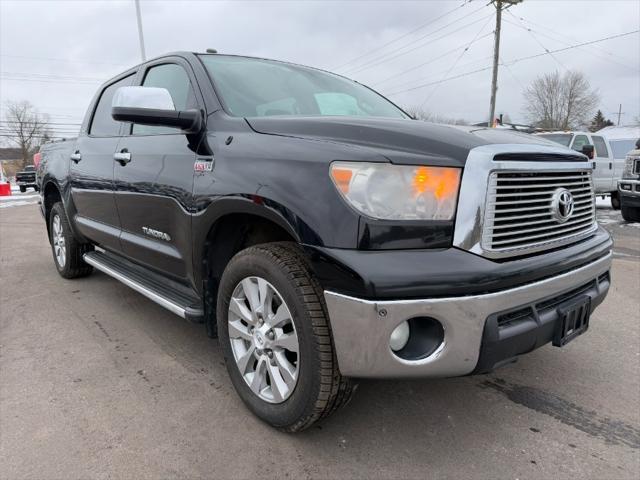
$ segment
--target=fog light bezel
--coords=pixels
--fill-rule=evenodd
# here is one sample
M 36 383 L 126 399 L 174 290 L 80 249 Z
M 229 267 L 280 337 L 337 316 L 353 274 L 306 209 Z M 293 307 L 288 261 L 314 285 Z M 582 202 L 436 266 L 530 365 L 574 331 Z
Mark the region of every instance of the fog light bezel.
M 407 342 L 402 349 L 394 351 L 390 349 L 393 355 L 404 362 L 419 362 L 431 356 L 442 348 L 445 342 L 445 329 L 443 323 L 433 317 L 423 316 L 409 318 L 405 320 L 409 327 L 409 337 Z

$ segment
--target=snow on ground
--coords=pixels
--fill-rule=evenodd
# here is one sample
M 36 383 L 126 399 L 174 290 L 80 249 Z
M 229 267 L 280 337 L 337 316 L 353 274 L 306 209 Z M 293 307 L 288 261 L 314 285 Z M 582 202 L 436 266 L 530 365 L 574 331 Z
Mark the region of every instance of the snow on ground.
M 0 196 L 0 209 L 5 208 L 27 205 L 36 204 L 40 198 L 39 194 L 31 189 L 24 193 L 20 193 L 18 186 L 12 185 L 11 190 L 12 194 L 9 196 Z

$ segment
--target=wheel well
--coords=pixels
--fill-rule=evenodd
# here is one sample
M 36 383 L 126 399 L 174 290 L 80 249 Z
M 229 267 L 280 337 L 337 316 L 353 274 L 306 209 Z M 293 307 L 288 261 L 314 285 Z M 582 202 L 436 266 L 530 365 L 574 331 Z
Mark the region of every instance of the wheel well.
M 221 277 L 228 263 L 237 253 L 246 248 L 260 244 L 279 241 L 297 241 L 294 237 L 282 227 L 275 223 L 260 216 L 249 214 L 230 214 L 219 219 L 211 228 L 206 238 L 202 266 L 205 302 L 205 311 L 207 331 L 210 336 L 216 336 L 216 328 L 215 313 L 217 292 Z
M 45 216 L 47 231 L 50 238 L 50 234 L 49 230 L 50 226 L 50 222 L 49 222 L 51 210 L 54 204 L 62 200 L 61 194 L 58 189 L 54 184 L 50 182 L 45 186 L 43 198 L 44 198 L 44 206 Z

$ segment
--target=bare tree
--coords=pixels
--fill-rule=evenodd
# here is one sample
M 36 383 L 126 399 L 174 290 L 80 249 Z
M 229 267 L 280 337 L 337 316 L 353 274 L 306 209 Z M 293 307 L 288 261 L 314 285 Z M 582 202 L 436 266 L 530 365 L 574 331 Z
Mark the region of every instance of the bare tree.
M 403 109 L 414 119 L 428 122 L 445 124 L 460 125 L 466 125 L 469 123 L 464 119 L 457 119 L 434 113 L 426 111 L 419 107 L 407 107 Z
M 39 113 L 29 101 L 22 101 L 20 102 L 6 102 L 4 120 L 2 124 L 2 132 L 9 142 L 14 144 L 20 148 L 22 156 L 22 168 L 24 168 L 30 161 L 32 155 L 37 147 L 50 139 L 51 134 L 48 128 L 48 117 Z
M 545 74 L 537 78 L 525 89 L 524 94 L 526 103 L 525 108 L 529 121 L 540 128 L 565 130 L 578 128 L 588 123 L 588 120 L 599 101 L 599 94 L 590 87 L 589 83 L 581 72 L 569 71 L 562 75 L 557 71 L 550 74 Z

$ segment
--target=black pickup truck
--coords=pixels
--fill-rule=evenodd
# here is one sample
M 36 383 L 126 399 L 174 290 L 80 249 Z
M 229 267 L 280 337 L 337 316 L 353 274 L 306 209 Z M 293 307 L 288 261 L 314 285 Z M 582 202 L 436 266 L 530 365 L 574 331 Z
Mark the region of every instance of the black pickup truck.
M 349 401 L 358 378 L 445 377 L 483 373 L 546 344 L 562 346 L 588 329 L 591 311 L 604 300 L 610 285 L 611 238 L 596 222 L 590 162 L 584 155 L 530 136 L 480 128 L 464 130 L 416 121 L 381 95 L 358 83 L 318 69 L 263 59 L 217 54 L 173 53 L 139 65 L 104 83 L 91 103 L 77 139 L 43 146 L 39 173 L 42 207 L 57 270 L 64 279 L 86 276 L 97 268 L 187 320 L 204 323 L 208 334 L 219 339 L 233 385 L 249 409 L 270 424 L 288 432 L 302 430 Z
M 20 192 L 25 193 L 27 188 L 34 188 L 37 192 L 38 186 L 36 180 L 36 167 L 33 165 L 27 165 L 24 170 L 16 173 L 16 184 L 19 186 Z

